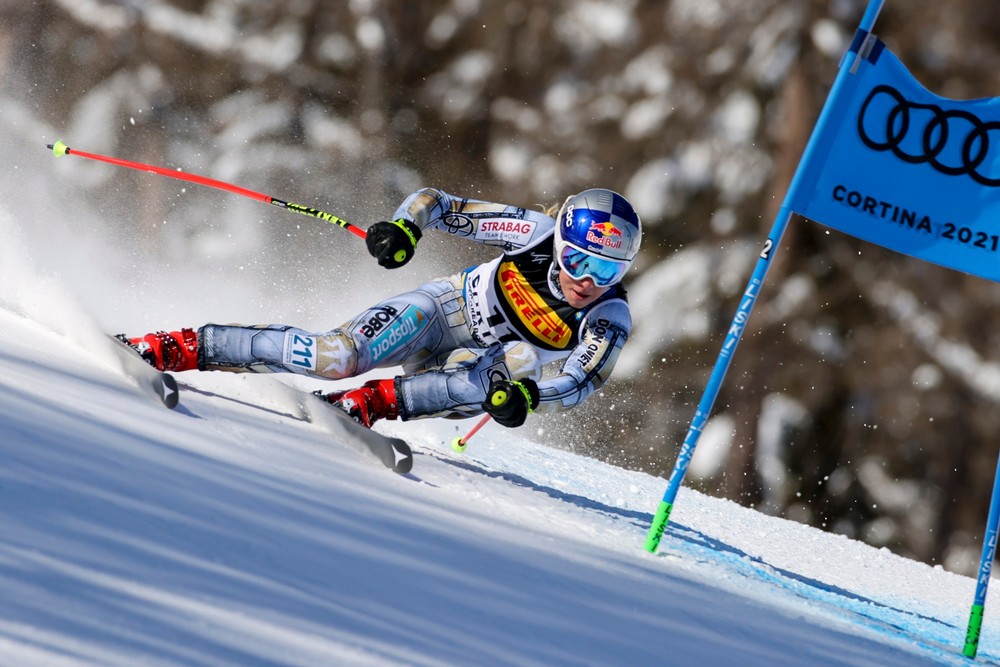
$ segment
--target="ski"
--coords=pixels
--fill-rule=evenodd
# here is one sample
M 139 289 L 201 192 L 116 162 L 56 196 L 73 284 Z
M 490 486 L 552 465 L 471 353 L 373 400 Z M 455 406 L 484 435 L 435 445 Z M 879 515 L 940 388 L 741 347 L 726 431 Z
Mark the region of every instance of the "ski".
M 305 394 L 310 405 L 306 410 L 310 422 L 318 424 L 328 431 L 343 435 L 366 448 L 385 466 L 396 473 L 403 474 L 409 473 L 413 465 L 413 453 L 408 443 L 400 438 L 380 434 L 358 423 L 343 411 L 315 394 Z
M 290 386 L 270 375 L 260 375 L 247 379 L 264 387 L 263 394 L 267 397 L 266 401 L 250 401 L 216 392 L 203 390 L 188 384 L 183 385 L 185 390 L 215 397 L 315 425 L 342 444 L 364 455 L 372 455 L 387 468 L 399 474 L 409 473 L 413 466 L 413 453 L 407 442 L 400 438 L 380 434 L 357 423 L 343 411 L 315 394 Z
M 168 373 L 159 371 L 144 360 L 141 355 L 124 340 L 116 336 L 110 336 L 112 346 L 115 350 L 123 371 L 128 376 L 135 380 L 139 387 L 162 402 L 167 408 L 174 409 L 179 404 L 179 390 L 176 380 Z

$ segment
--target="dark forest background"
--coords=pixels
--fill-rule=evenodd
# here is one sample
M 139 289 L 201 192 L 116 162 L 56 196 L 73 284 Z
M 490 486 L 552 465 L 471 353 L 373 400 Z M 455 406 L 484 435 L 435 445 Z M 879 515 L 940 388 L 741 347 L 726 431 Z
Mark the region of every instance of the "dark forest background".
M 49 129 L 73 147 L 203 174 L 341 215 L 363 227 L 388 216 L 409 191 L 428 184 L 468 196 L 541 207 L 591 185 L 617 189 L 633 199 L 645 221 L 645 243 L 631 292 L 637 309 L 635 342 L 614 382 L 583 411 L 550 420 L 539 431 L 540 440 L 655 474 L 668 475 L 746 280 L 865 4 L 849 0 L 424 0 L 417 2 L 365 0 L 0 0 L 0 72 L 4 97 Z M 998 286 L 873 247 L 797 219 L 787 233 L 715 409 L 718 465 L 702 464 L 687 482 L 695 488 L 965 573 L 975 568 L 998 451 L 1000 378 Z M 249 209 L 226 194 L 191 187 L 127 170 L 93 172 L 77 164 L 74 172 L 85 201 L 67 202 L 104 211 L 122 243 L 177 266 L 207 260 L 208 237 L 221 234 Z M 929 89 L 953 98 L 1000 96 L 1000 5 L 993 0 L 888 0 L 875 30 Z M 287 267 L 279 282 L 316 270 L 348 271 L 368 256 L 336 252 L 346 237 L 304 219 L 294 229 L 271 223 L 255 242 L 267 268 Z M 485 255 L 437 238 L 420 244 L 421 261 L 457 269 Z

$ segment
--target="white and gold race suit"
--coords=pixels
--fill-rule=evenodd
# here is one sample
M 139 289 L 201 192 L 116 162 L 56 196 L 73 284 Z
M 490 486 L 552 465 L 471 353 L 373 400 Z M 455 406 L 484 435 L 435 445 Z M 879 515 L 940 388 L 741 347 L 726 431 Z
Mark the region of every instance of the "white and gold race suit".
M 252 327 L 207 325 L 201 329 L 201 363 L 204 368 L 246 369 L 259 372 L 290 371 L 333 379 L 353 377 L 375 369 L 402 365 L 405 374 L 395 380 L 403 419 L 427 416 L 466 417 L 480 414 L 490 381 L 499 377 L 536 379 L 540 392 L 539 412 L 555 412 L 575 406 L 605 383 L 631 330 L 631 318 L 624 287 L 615 285 L 584 310 L 569 306 L 561 292 L 553 253 L 555 220 L 542 212 L 484 201 L 456 197 L 429 187 L 411 194 L 396 211 L 395 219 L 408 219 L 425 231 L 433 229 L 504 249 L 502 257 L 382 301 L 333 330 L 318 334 L 282 325 Z M 556 371 L 543 378 L 543 365 L 561 361 Z

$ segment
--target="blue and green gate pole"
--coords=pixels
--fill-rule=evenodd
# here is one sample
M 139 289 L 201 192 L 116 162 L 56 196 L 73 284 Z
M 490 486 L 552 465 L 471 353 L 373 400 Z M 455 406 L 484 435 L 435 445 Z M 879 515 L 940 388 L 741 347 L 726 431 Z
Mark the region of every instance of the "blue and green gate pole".
M 977 573 L 977 585 L 966 634 L 963 653 L 966 657 L 974 658 L 977 653 L 986 598 L 992 567 L 996 552 L 998 533 L 998 524 L 1000 524 L 1000 459 L 999 457 L 995 475 L 992 495 L 982 549 L 980 563 Z
M 856 42 L 842 61 L 837 77 L 810 138 L 780 210 L 767 239 L 726 336 L 712 372 L 680 450 L 663 497 L 654 516 L 643 547 L 652 554 L 656 551 L 666 528 L 678 493 L 735 352 L 783 235 L 794 211 L 801 210 L 800 193 L 809 193 L 816 182 L 816 174 L 830 145 L 832 133 L 827 130 L 840 118 L 854 86 L 851 80 L 861 56 L 855 51 Z M 977 654 L 989 582 L 1000 530 L 1000 458 L 998 460 L 977 578 L 977 583 L 963 650 L 965 656 L 974 658 Z M 885 0 L 870 0 L 859 27 L 858 38 L 867 38 Z
M 709 416 L 768 271 L 792 214 L 801 202 L 801 194 L 812 192 L 823 164 L 823 159 L 832 143 L 837 124 L 843 116 L 856 84 L 855 72 L 863 45 L 856 40 L 842 61 L 836 78 L 805 149 L 782 205 L 774 222 L 723 344 L 668 481 L 668 485 L 648 532 L 644 547 L 648 552 L 655 552 L 668 523 L 675 500 L 689 466 L 702 431 Z M 858 37 L 868 37 L 885 0 L 870 0 L 859 27 Z

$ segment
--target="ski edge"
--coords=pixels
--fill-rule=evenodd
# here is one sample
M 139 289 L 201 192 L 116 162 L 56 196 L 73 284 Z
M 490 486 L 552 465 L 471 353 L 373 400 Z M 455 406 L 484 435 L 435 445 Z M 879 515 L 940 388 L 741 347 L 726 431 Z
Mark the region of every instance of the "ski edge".
M 340 430 L 357 441 L 359 441 L 386 467 L 399 474 L 408 474 L 413 468 L 413 452 L 409 444 L 404 439 L 375 432 L 357 423 L 341 410 L 315 395 L 303 391 L 307 404 L 306 411 L 309 421 L 319 425 L 328 431 L 333 432 Z
M 168 373 L 160 371 L 150 365 L 130 346 L 115 336 L 109 334 L 109 340 L 119 360 L 122 371 L 129 377 L 136 381 L 140 388 L 150 395 L 156 397 L 166 408 L 175 409 L 179 403 L 179 387 L 174 377 Z

